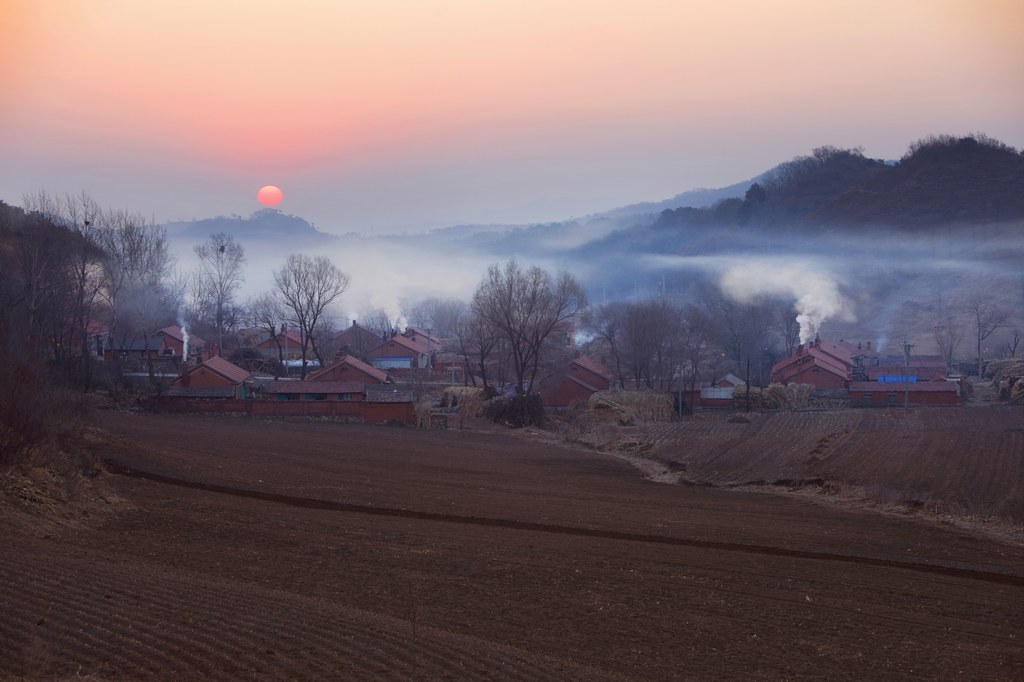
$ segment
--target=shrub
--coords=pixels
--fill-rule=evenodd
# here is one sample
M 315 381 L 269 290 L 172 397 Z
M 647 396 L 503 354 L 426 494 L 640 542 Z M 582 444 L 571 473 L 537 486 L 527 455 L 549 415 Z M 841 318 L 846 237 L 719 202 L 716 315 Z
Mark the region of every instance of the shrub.
M 530 425 L 543 426 L 545 418 L 543 402 L 539 394 L 531 393 L 530 394 L 496 398 L 488 402 L 485 412 L 486 416 L 495 422 L 503 422 L 514 428 L 519 428 Z

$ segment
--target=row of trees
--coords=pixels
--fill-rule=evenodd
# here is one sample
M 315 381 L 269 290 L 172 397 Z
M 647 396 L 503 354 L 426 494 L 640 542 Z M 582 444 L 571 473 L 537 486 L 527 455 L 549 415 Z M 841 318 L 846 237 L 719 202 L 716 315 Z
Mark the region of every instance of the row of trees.
M 223 347 L 225 334 L 263 316 L 275 332 L 286 324 L 299 331 L 319 355 L 314 331 L 321 325 L 330 306 L 338 300 L 350 284 L 347 276 L 323 256 L 292 255 L 274 275 L 275 290 L 242 306 L 235 299 L 244 279 L 245 249 L 229 235 L 216 234 L 195 249 L 198 265 L 191 274 L 177 271 L 164 229 L 146 221 L 140 214 L 102 207 L 86 194 L 57 197 L 41 192 L 25 197 L 23 209 L 0 203 L 0 237 L 3 247 L 1 304 L 4 312 L 5 356 L 11 359 L 23 353 L 26 364 L 37 366 L 42 359 L 64 382 L 87 391 L 95 387 L 96 351 L 89 344 L 101 327 L 107 331 L 109 345 L 116 351 L 144 343 L 162 328 L 177 321 L 196 328 Z M 147 352 L 147 365 L 153 378 L 153 360 Z M 114 370 L 117 374 L 119 353 L 114 353 Z
M 97 321 L 108 327 L 114 348 L 148 336 L 177 320 L 224 348 L 228 335 L 241 327 L 259 327 L 275 337 L 287 326 L 301 335 L 304 377 L 308 349 L 321 364 L 329 357 L 325 342 L 334 319 L 331 310 L 349 287 L 349 277 L 324 256 L 292 255 L 274 274 L 274 289 L 240 304 L 236 299 L 244 280 L 245 250 L 230 235 L 216 234 L 195 249 L 197 268 L 187 275 L 175 270 L 163 229 L 128 211 L 101 208 L 87 194 L 54 197 L 41 192 L 26 198 L 24 210 L 0 204 L 0 234 L 4 239 L 1 301 L 8 358 L 21 351 L 43 354 L 67 381 L 88 391 L 96 383 L 88 340 Z M 430 299 L 405 312 L 408 322 L 453 342 L 465 361 L 467 380 L 487 386 L 510 383 L 521 396 L 531 392 L 547 363 L 561 362 L 571 333 L 603 354 L 623 382 L 658 390 L 670 390 L 730 371 L 750 371 L 752 382 L 766 384 L 771 366 L 795 347 L 798 331 L 790 302 L 776 299 L 743 305 L 709 288 L 692 303 L 674 305 L 665 299 L 611 303 L 588 310 L 583 289 L 571 275 L 522 266 L 514 260 L 490 266 L 470 301 Z M 934 338 L 951 365 L 971 328 L 980 366 L 983 342 L 1007 320 L 1007 314 L 980 295 L 962 309 L 973 317 L 943 320 Z M 399 322 L 379 310 L 362 316 L 363 323 L 386 336 Z M 1016 335 L 1009 353 L 1016 353 Z
M 991 292 L 982 293 L 977 291 L 968 294 L 948 311 L 935 325 L 933 338 L 947 366 L 954 367 L 969 341 L 971 349 L 975 354 L 977 376 L 982 377 L 984 373 L 984 351 L 983 344 L 1000 329 L 1008 325 L 1012 317 L 1009 309 L 994 301 Z M 1019 327 L 1014 327 L 1010 332 L 1003 354 L 1012 357 L 1020 351 L 1022 333 Z

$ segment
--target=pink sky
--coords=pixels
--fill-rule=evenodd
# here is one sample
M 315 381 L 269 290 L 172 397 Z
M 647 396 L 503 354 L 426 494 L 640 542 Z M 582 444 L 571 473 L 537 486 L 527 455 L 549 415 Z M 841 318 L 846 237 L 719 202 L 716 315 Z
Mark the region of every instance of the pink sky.
M 251 212 L 260 208 L 254 195 L 262 184 L 277 184 L 286 194 L 280 210 L 305 217 L 327 231 L 399 230 L 466 222 L 554 220 L 743 180 L 819 145 L 860 146 L 872 157 L 899 158 L 912 141 L 929 134 L 983 132 L 1015 147 L 1024 148 L 1024 4 L 1014 0 L 896 0 L 848 2 L 789 0 L 458 1 L 428 0 L 274 2 L 270 1 L 0 0 L 0 199 L 18 205 L 26 191 L 88 192 L 104 205 L 134 209 L 161 221 Z

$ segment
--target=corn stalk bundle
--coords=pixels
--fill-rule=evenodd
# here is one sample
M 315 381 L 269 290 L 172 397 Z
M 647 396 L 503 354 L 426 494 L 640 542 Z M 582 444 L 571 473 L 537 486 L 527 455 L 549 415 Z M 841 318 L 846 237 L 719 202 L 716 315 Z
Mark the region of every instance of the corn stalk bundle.
M 415 403 L 414 408 L 415 417 L 416 417 L 417 428 L 428 429 L 432 428 L 432 423 L 431 415 L 436 405 L 436 400 L 429 398 L 423 398 Z
M 796 410 L 808 408 L 810 399 L 813 386 L 809 384 L 790 384 L 786 385 L 776 384 L 771 384 L 764 390 L 771 407 L 778 409 Z
M 648 391 L 599 391 L 590 396 L 587 405 L 588 412 L 597 413 L 604 413 L 612 417 L 622 425 L 663 422 L 670 421 L 673 415 L 673 402 L 670 394 Z
M 772 398 L 767 393 L 765 389 L 755 386 L 751 386 L 749 404 L 752 409 L 775 409 L 777 407 Z M 745 408 L 747 404 L 747 387 L 744 385 L 735 386 L 734 393 L 734 406 L 738 408 Z
M 444 395 L 442 404 L 446 406 L 455 406 L 459 409 L 459 414 L 465 417 L 479 417 L 483 415 L 484 409 L 484 393 L 481 388 L 473 387 L 449 387 L 444 389 Z

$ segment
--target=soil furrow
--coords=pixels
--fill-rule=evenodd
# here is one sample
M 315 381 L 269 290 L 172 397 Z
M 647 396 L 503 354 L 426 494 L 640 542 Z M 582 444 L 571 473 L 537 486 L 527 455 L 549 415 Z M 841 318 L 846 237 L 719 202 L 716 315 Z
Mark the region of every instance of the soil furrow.
M 112 473 L 172 485 L 303 508 L 465 524 L 635 542 L 675 545 L 762 555 L 870 565 L 954 576 L 999 584 L 1024 585 L 1024 575 L 976 570 L 954 566 L 852 555 L 796 550 L 766 545 L 753 545 L 662 536 L 482 517 L 454 515 L 395 508 L 337 502 L 312 498 L 291 496 L 182 479 L 132 468 L 108 458 L 105 463 Z

